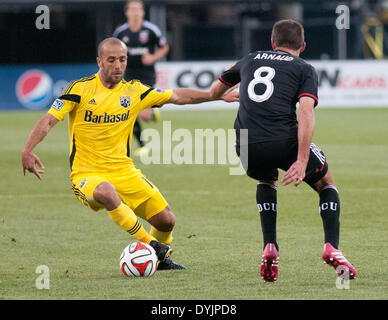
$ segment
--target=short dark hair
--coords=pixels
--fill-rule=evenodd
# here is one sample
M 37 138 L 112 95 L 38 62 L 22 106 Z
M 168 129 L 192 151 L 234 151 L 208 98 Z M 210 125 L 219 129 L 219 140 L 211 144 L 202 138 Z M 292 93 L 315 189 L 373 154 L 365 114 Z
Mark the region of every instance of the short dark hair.
M 128 8 L 130 3 L 134 2 L 141 3 L 144 9 L 144 4 L 142 0 L 130 0 L 126 1 L 126 2 L 124 6 L 124 10 L 125 12 Z
M 294 20 L 289 19 L 285 20 L 281 20 L 275 23 L 272 30 L 271 39 L 275 42 L 278 47 L 283 47 L 291 49 L 296 50 L 300 49 L 304 42 L 304 29 L 302 25 L 298 22 Z

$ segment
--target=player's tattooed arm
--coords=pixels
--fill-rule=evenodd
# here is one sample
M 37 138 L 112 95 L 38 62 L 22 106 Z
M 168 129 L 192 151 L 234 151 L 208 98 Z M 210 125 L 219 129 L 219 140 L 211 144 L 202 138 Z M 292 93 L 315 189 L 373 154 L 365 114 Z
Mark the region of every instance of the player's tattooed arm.
M 180 105 L 191 104 L 198 104 L 204 102 L 211 101 L 213 100 L 209 92 L 205 92 L 192 89 L 180 88 L 174 90 L 168 102 L 174 104 Z
M 41 142 L 48 133 L 52 127 L 58 123 L 58 119 L 48 113 L 40 119 L 36 124 L 32 130 L 22 151 L 22 159 L 23 173 L 25 176 L 26 170 L 35 174 L 41 181 L 41 176 L 44 172 L 44 166 L 41 162 L 38 156 L 33 153 L 33 150 L 38 143 Z M 37 164 L 40 169 L 35 168 Z
M 171 103 L 180 105 L 189 104 L 197 104 L 210 101 L 219 100 L 223 100 L 227 102 L 234 102 L 239 101 L 239 93 L 234 91 L 229 88 L 221 93 L 216 93 L 212 91 L 212 90 L 208 92 L 195 90 L 193 89 L 180 88 L 173 90 L 172 96 L 168 102 Z
M 43 125 L 41 129 L 42 138 L 40 141 L 47 135 L 49 131 L 54 125 L 58 123 L 58 121 L 56 118 L 49 114 L 48 114 L 43 118 L 45 118 L 42 124 Z M 45 125 L 46 123 L 44 122 L 48 121 L 47 124 L 47 125 Z M 42 118 L 41 120 L 43 120 Z

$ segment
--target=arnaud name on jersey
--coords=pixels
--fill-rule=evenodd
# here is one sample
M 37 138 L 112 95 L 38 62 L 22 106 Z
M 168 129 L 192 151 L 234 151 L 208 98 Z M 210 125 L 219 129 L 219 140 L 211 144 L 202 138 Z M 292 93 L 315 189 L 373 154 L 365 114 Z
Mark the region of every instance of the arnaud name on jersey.
M 122 122 L 128 120 L 129 114 L 129 110 L 125 113 L 120 114 L 116 114 L 110 115 L 105 112 L 103 115 L 97 115 L 93 114 L 93 112 L 89 110 L 86 110 L 85 113 L 84 120 L 85 122 L 100 123 L 115 123 Z
M 273 60 L 286 61 L 290 61 L 294 60 L 294 57 L 283 54 L 272 54 L 264 53 L 260 53 L 256 55 L 254 59 L 266 59 Z

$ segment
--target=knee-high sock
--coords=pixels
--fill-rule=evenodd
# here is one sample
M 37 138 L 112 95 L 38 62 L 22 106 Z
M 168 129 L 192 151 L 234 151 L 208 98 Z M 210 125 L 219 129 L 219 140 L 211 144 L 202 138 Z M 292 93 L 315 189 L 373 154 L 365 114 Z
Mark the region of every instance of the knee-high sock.
M 319 211 L 323 222 L 324 234 L 324 239 L 325 243 L 328 242 L 334 247 L 338 249 L 339 242 L 340 224 L 339 218 L 340 214 L 340 202 L 338 192 L 335 186 L 328 185 L 322 188 L 319 194 L 320 200 L 319 207 Z
M 111 219 L 124 230 L 131 234 L 133 236 L 140 241 L 149 244 L 149 242 L 156 239 L 147 233 L 147 232 L 139 221 L 137 217 L 133 211 L 126 205 L 122 202 L 117 208 L 111 211 L 107 211 Z
M 163 232 L 156 229 L 155 227 L 151 226 L 151 228 L 149 234 L 158 240 L 158 241 L 168 245 L 170 245 L 173 240 L 172 234 L 173 232 L 172 230 L 167 232 Z
M 259 183 L 257 186 L 256 199 L 258 208 L 260 213 L 262 232 L 263 233 L 264 247 L 269 243 L 274 243 L 278 251 L 279 249 L 276 240 L 276 230 L 277 208 L 277 190 L 276 186 L 270 184 L 264 183 Z

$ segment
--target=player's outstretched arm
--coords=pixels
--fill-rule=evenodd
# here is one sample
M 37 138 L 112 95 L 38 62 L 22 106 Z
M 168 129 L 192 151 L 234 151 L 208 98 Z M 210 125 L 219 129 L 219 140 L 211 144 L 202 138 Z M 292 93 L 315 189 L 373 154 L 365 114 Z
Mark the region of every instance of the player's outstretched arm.
M 35 147 L 48 133 L 53 126 L 58 123 L 58 119 L 48 113 L 40 119 L 36 124 L 32 130 L 22 151 L 22 159 L 23 173 L 25 176 L 26 170 L 35 174 L 41 181 L 41 176 L 44 172 L 44 166 L 41 162 L 38 156 L 32 152 Z M 36 165 L 38 165 L 40 169 L 37 169 Z
M 205 102 L 219 100 L 223 100 L 226 102 L 235 102 L 239 101 L 239 93 L 232 90 L 235 88 L 230 88 L 226 86 L 217 80 L 212 86 L 211 90 L 208 92 L 191 89 L 185 88 L 174 89 L 171 97 L 168 102 L 179 105 L 190 104 L 197 104 Z M 217 81 L 222 85 L 224 90 L 214 90 L 213 87 L 218 87 Z
M 309 97 L 301 97 L 299 101 L 298 126 L 298 154 L 297 159 L 291 166 L 287 172 L 283 175 L 282 179 L 282 183 L 286 185 L 294 181 L 295 181 L 294 185 L 297 186 L 302 182 L 305 176 L 305 172 L 309 158 L 310 152 L 310 146 L 312 139 L 314 131 L 315 124 L 314 105 L 315 101 Z
M 239 86 L 239 84 L 237 84 L 231 87 L 225 84 L 218 80 L 217 80 L 213 82 L 213 83 L 210 90 L 211 95 L 219 98 L 224 97 L 228 98 L 229 97 L 233 99 L 236 97 L 239 98 L 239 92 L 236 92 L 233 90 Z M 232 100 L 234 101 L 225 101 L 228 102 L 233 102 L 237 100 Z

